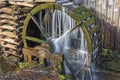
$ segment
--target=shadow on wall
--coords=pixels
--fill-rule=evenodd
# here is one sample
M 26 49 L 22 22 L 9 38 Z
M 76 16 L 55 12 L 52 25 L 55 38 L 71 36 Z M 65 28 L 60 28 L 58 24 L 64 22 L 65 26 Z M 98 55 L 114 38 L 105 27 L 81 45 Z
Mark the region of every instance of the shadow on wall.
M 103 48 L 111 49 L 111 50 L 115 51 L 119 51 L 120 53 L 120 29 L 118 27 L 120 26 L 114 26 L 111 24 L 105 21 L 105 19 L 100 19 L 101 17 L 100 16 L 102 15 L 97 15 L 96 11 L 93 9 L 91 9 L 91 11 L 96 18 L 96 23 L 97 21 L 100 27 L 101 25 L 100 29 L 101 33 L 102 43 Z
M 102 35 L 103 39 L 102 37 L 103 41 L 104 47 L 107 48 L 118 51 L 120 51 L 120 28 L 119 30 L 117 26 L 113 26 L 108 23 L 106 23 L 103 19 L 102 22 L 103 22 L 101 26 L 102 26 L 102 33 L 103 37 Z
M 103 47 L 104 48 L 110 49 L 116 51 L 120 51 L 120 28 L 119 30 L 117 26 L 110 25 L 112 24 L 106 22 L 105 20 L 101 19 L 99 19 L 99 23 L 101 26 L 102 37 Z

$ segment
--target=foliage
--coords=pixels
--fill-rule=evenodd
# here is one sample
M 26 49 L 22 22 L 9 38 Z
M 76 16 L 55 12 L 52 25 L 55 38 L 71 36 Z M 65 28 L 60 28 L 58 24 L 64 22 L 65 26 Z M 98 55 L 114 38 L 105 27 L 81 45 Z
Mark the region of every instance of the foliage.
M 23 63 L 19 63 L 18 68 L 18 69 L 29 68 L 30 68 L 35 66 L 35 64 L 30 62 L 25 62 Z
M 120 64 L 115 62 L 116 61 L 110 61 L 109 63 L 105 64 L 103 64 L 103 67 L 107 69 L 115 70 L 116 71 L 120 71 Z
M 102 67 L 104 67 L 106 69 L 110 69 L 116 71 L 120 71 L 120 63 L 119 59 L 118 55 L 119 57 L 119 52 L 117 52 L 107 49 L 103 49 L 103 51 L 101 55 L 100 54 L 100 59 L 101 63 L 100 63 Z
M 60 75 L 60 80 L 73 80 L 72 76 L 62 75 Z
M 102 55 L 102 57 L 105 57 L 112 58 L 116 56 L 113 54 L 115 54 L 112 50 L 104 49 Z

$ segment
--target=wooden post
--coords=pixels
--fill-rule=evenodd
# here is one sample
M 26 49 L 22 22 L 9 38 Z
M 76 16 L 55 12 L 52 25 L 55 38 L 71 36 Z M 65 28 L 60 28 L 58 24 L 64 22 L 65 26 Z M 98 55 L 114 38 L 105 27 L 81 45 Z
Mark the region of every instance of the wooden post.
M 112 11 L 112 25 L 111 23 L 112 27 L 114 23 L 114 7 L 115 1 L 113 0 Z
M 106 20 L 104 21 L 108 22 L 107 21 L 108 16 L 107 18 L 108 14 L 107 16 L 108 13 L 108 0 L 106 2 Z
M 120 30 L 120 25 L 119 20 L 120 22 L 119 18 L 120 20 L 120 6 L 118 9 L 118 24 L 117 25 Z

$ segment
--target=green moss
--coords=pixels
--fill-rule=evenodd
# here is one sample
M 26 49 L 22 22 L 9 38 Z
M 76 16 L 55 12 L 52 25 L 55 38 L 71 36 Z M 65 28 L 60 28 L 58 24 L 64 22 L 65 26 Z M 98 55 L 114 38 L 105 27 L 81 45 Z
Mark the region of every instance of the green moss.
M 87 30 L 84 26 L 84 25 L 80 27 L 82 28 L 86 41 L 87 39 L 87 47 L 89 54 L 93 55 L 92 54 L 93 50 L 92 49 L 92 45 L 91 40 L 89 34 Z
M 90 13 L 85 7 L 81 6 L 80 7 L 73 9 L 72 10 L 73 14 L 74 12 L 74 17 L 78 16 L 76 17 L 80 19 L 76 19 L 81 21 L 86 19 L 92 15 Z
M 27 36 L 23 38 L 26 39 L 30 41 L 32 41 L 38 43 L 45 43 L 45 41 L 34 37 Z
M 105 58 L 114 59 L 116 57 L 117 53 L 111 50 L 107 49 L 103 49 L 102 55 L 101 56 Z
M 76 21 L 76 25 L 77 24 L 81 22 L 91 16 L 91 15 L 90 11 L 83 6 L 80 6 L 80 7 L 70 10 L 68 14 L 70 16 Z M 88 51 L 92 56 L 92 45 L 90 37 L 88 32 L 86 28 L 87 27 L 94 23 L 94 17 L 91 18 L 91 19 L 85 22 L 82 28 L 83 31 L 85 35 L 85 39 L 87 40 L 88 47 Z M 57 9 L 61 10 L 61 5 L 50 3 L 46 3 L 48 4 L 43 4 L 36 7 L 31 11 L 32 16 L 33 15 L 37 13 L 41 10 L 48 9 Z M 26 37 L 26 29 L 28 28 L 26 28 L 29 23 L 29 22 L 31 18 L 30 14 L 29 13 L 26 19 L 25 25 L 23 26 L 25 26 L 23 30 L 23 37 Z M 26 41 L 26 39 L 24 39 L 25 46 L 27 46 Z
M 23 62 L 25 63 L 19 63 L 18 68 L 17 69 L 30 68 L 34 67 L 35 65 L 35 63 L 27 62 Z
M 79 23 L 81 21 L 79 17 L 78 16 L 79 14 L 74 13 L 76 12 L 69 11 L 69 14 L 71 17 L 72 18 L 77 22 L 75 23 Z
M 92 43 L 94 43 L 100 36 L 100 34 L 96 34 L 98 35 L 93 38 L 92 39 Z
M 89 12 L 89 10 L 83 6 L 82 5 L 80 6 L 79 7 L 72 10 L 74 12 L 80 14 L 83 12 Z
M 91 29 L 89 31 L 89 35 L 93 35 L 97 30 L 98 32 L 98 25 L 95 26 Z
M 55 9 L 60 10 L 62 10 L 62 8 L 60 4 L 55 5 L 54 3 L 55 7 Z
M 88 12 L 86 12 L 77 16 L 81 19 L 79 20 L 84 20 L 91 16 L 92 15 Z
M 116 61 L 111 61 L 106 64 L 103 64 L 103 67 L 107 69 L 110 69 L 116 71 L 120 71 L 120 64 L 115 62 Z
M 88 27 L 94 23 L 95 21 L 94 17 L 91 17 L 93 18 L 89 18 L 91 19 L 89 20 L 84 23 L 85 27 Z
M 73 80 L 72 76 L 60 75 L 59 78 L 60 76 L 60 80 Z
M 118 56 L 119 56 L 119 52 L 117 52 L 107 49 L 103 49 L 103 51 L 100 57 L 100 59 L 101 63 L 102 61 L 101 66 L 106 69 L 110 69 L 116 71 L 120 71 L 120 64 Z

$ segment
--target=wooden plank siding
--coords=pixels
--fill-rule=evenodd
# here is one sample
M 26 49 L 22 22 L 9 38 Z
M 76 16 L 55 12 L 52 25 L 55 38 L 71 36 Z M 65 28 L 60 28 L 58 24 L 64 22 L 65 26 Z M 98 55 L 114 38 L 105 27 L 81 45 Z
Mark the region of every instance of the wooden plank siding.
M 1 1 L 13 1 L 18 2 L 16 1 L 21 2 L 56 2 L 56 0 L 0 0 Z

